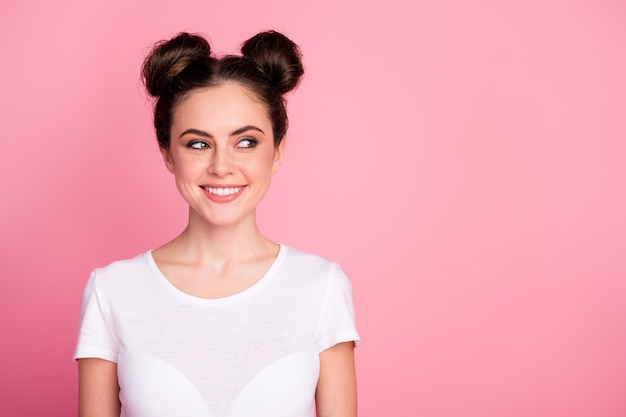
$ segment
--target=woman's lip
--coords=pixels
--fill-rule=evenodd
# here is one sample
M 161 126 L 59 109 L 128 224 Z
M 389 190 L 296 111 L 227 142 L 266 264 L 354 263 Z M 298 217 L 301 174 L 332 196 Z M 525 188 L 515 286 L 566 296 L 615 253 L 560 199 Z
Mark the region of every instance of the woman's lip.
M 204 184 L 200 186 L 204 188 L 206 187 L 217 188 L 234 188 L 243 187 L 246 185 L 238 184 Z
M 201 187 L 204 191 L 208 199 L 216 203 L 228 203 L 238 198 L 242 194 L 246 187 L 241 185 L 227 185 L 222 184 L 218 185 L 205 185 Z

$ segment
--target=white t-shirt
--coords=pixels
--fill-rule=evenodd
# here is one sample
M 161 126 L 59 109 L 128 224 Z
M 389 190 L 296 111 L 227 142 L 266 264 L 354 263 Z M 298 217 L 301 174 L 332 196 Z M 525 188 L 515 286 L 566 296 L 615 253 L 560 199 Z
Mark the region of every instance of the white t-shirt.
M 350 283 L 338 265 L 316 256 L 281 245 L 277 258 L 263 277 L 251 287 L 235 295 L 217 299 L 202 299 L 184 293 L 172 285 L 159 271 L 150 252 L 94 270 L 85 286 L 75 358 L 97 357 L 117 363 L 123 417 L 312 417 L 314 413 L 314 396 L 319 373 L 319 352 L 341 342 L 360 340 L 355 325 Z

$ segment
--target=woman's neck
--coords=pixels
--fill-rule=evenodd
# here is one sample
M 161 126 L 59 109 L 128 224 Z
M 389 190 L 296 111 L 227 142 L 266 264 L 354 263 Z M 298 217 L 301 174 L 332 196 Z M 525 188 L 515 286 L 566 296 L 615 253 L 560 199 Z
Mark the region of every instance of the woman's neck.
M 172 241 L 160 248 L 160 252 L 166 252 L 170 257 L 174 257 L 183 262 L 230 262 L 245 261 L 252 258 L 265 257 L 268 253 L 277 251 L 277 245 L 261 234 L 257 226 L 254 212 L 234 225 L 219 226 L 213 225 L 197 214 L 190 210 L 188 224 L 181 234 Z

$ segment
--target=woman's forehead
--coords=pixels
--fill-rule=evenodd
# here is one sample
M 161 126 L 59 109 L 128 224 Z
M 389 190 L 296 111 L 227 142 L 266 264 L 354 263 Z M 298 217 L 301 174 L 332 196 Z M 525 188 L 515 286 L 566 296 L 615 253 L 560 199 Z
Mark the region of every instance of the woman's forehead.
M 197 124 L 217 127 L 239 127 L 243 125 L 271 125 L 264 105 L 257 100 L 254 94 L 247 89 L 237 84 L 231 83 L 195 90 L 189 94 L 179 103 L 174 114 L 173 125 Z

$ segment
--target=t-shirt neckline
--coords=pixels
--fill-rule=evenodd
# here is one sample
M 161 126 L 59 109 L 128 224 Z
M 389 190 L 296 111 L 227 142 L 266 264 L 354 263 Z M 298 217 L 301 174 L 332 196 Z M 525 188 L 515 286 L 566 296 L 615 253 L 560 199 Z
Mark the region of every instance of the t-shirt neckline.
M 227 303 L 246 298 L 253 294 L 268 284 L 272 279 L 280 265 L 286 256 L 288 251 L 288 247 L 279 243 L 279 252 L 266 272 L 262 276 L 262 277 L 249 287 L 240 292 L 228 296 L 217 298 L 205 298 L 199 297 L 186 293 L 175 286 L 165 277 L 156 264 L 152 255 L 152 250 L 145 252 L 145 258 L 157 280 L 166 290 L 175 296 L 184 300 L 198 304 L 214 305 Z

